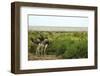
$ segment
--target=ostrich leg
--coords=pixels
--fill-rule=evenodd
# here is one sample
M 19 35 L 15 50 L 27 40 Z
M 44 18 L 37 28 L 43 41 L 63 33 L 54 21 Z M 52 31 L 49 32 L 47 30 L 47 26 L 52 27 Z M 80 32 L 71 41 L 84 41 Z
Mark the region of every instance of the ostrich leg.
M 46 54 L 46 50 L 48 46 L 48 45 L 47 43 L 44 47 L 43 53 L 44 53 L 45 56 Z
M 40 48 L 40 43 L 39 43 L 36 49 L 36 55 L 39 56 L 40 54 L 40 50 L 41 46 Z
M 40 55 L 42 56 L 43 55 L 44 45 L 45 44 L 41 43 L 40 50 Z

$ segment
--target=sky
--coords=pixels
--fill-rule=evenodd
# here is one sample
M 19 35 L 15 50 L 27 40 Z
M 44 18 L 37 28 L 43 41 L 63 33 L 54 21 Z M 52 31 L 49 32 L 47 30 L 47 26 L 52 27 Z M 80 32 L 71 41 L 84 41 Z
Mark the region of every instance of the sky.
M 67 17 L 61 16 L 57 16 L 43 15 L 29 15 L 28 18 L 28 22 L 29 24 L 27 25 L 32 26 L 50 26 L 63 27 L 88 27 L 88 17 L 84 17 L 70 16 L 65 16 Z

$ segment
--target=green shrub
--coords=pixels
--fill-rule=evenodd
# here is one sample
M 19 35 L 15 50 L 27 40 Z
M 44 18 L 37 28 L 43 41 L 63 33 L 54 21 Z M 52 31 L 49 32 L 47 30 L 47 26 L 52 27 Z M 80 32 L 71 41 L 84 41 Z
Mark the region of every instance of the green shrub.
M 67 59 L 72 58 L 87 58 L 87 53 L 88 55 L 87 50 L 88 50 L 87 47 L 87 42 L 85 40 L 81 41 L 83 40 L 79 41 L 75 41 L 72 45 L 71 44 L 69 48 L 67 48 L 67 49 L 63 55 L 63 58 L 69 58 Z

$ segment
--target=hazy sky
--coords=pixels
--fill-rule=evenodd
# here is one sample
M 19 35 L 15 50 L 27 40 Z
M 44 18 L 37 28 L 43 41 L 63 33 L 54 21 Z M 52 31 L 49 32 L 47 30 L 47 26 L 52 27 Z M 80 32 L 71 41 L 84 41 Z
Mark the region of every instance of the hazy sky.
M 29 15 L 29 26 L 51 26 L 64 27 L 62 26 L 67 27 L 88 27 L 88 18 L 86 17 L 74 17 L 68 16 L 64 17 L 60 16 L 50 16 L 36 15 Z

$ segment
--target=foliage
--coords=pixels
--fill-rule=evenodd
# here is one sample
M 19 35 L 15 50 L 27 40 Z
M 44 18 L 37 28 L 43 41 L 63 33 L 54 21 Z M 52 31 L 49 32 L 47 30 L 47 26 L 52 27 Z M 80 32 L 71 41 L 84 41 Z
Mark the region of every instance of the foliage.
M 87 43 L 88 45 L 88 41 L 87 38 L 88 40 L 87 32 L 51 32 L 45 31 L 39 32 L 33 31 L 29 31 L 28 34 L 28 49 L 30 53 L 35 54 L 36 49 L 37 45 L 31 41 L 31 38 L 35 39 L 41 35 L 45 37 L 48 37 L 49 41 L 49 45 L 46 52 L 48 56 L 49 55 L 52 55 L 61 56 L 63 60 L 64 59 L 68 59 L 79 58 L 87 58 L 88 52 L 88 47 Z

